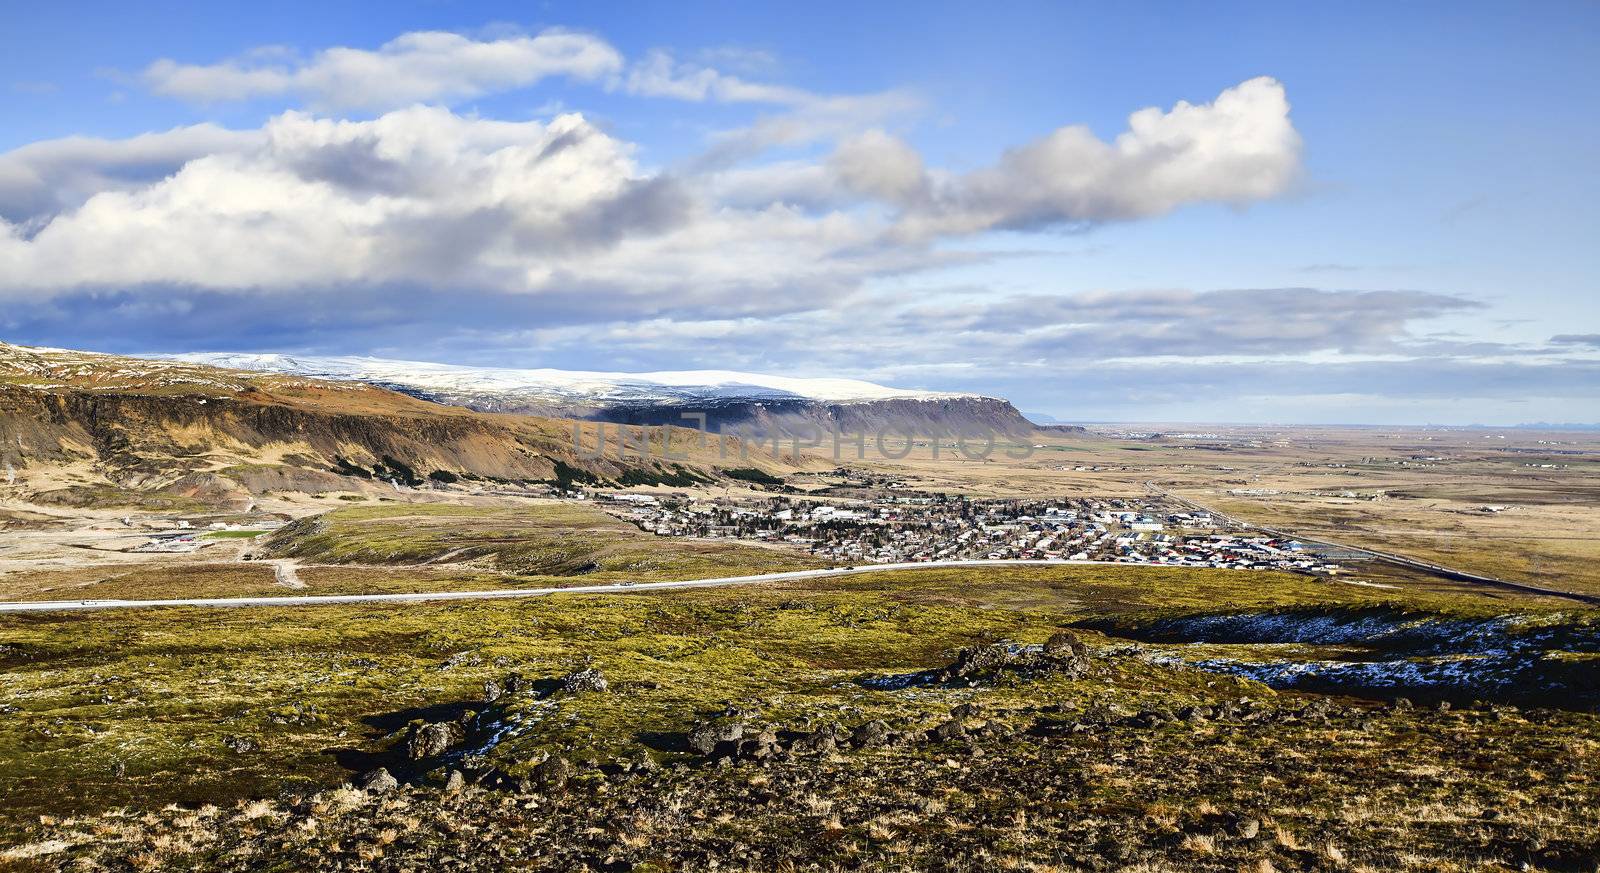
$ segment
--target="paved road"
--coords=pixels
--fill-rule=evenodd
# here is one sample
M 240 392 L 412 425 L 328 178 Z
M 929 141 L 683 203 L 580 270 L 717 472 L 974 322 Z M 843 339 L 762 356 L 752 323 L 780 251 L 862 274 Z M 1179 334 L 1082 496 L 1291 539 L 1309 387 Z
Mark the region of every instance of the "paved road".
M 1051 566 L 1064 565 L 1162 566 L 1103 561 L 1051 559 L 1046 560 L 1000 559 L 862 565 L 851 568 L 804 570 L 744 576 L 661 582 L 615 583 L 599 585 L 521 589 L 379 594 L 310 595 L 228 598 L 187 598 L 183 599 L 27 601 L 0 602 L 0 613 L 60 611 L 79 611 L 189 606 L 194 607 L 273 607 L 371 603 L 413 603 L 437 601 L 525 598 L 554 594 L 631 593 L 689 588 L 729 586 L 830 577 L 888 571 L 933 568 L 1002 566 L 1009 565 Z

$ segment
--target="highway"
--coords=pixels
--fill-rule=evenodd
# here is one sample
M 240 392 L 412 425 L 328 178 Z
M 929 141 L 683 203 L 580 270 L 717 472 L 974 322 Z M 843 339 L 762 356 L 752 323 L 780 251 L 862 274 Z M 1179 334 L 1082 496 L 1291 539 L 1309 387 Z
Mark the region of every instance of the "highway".
M 289 607 L 373 603 L 401 604 L 447 601 L 511 599 L 561 594 L 639 593 L 694 588 L 731 586 L 811 579 L 889 571 L 960 567 L 1097 565 L 1127 567 L 1148 565 L 1106 561 L 1051 559 L 994 559 L 861 565 L 857 567 L 792 571 L 756 575 L 659 582 L 623 582 L 598 585 L 515 589 L 375 594 L 292 595 L 255 597 L 128 600 L 121 599 L 0 602 L 0 613 L 18 613 L 156 608 L 161 607 Z

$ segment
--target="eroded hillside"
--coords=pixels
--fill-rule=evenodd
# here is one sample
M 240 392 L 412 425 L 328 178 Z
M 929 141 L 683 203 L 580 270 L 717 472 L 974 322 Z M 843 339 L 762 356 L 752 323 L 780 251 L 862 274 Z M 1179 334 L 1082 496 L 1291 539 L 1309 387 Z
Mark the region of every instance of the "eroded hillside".
M 634 484 L 703 482 L 715 479 L 719 453 L 703 446 L 688 432 L 657 431 L 655 440 L 673 439 L 676 453 L 688 453 L 687 460 L 619 459 L 615 447 L 601 458 L 576 449 L 572 423 L 524 416 L 484 414 L 432 403 L 371 386 L 232 371 L 203 365 L 0 345 L 0 464 L 11 496 L 69 505 L 245 505 L 268 491 L 325 492 L 351 490 L 365 481 L 402 486 L 479 480 L 490 483 L 602 483 L 627 477 Z M 783 467 L 776 460 L 751 457 L 737 463 Z

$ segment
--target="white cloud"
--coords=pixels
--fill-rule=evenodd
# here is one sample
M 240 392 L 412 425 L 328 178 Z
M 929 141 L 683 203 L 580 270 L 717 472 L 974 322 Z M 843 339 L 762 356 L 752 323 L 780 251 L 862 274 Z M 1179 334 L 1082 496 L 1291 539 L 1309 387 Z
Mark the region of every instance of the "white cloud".
M 120 142 L 57 140 L 0 155 L 0 235 L 0 295 L 32 299 L 116 290 L 158 297 L 177 288 L 232 295 L 294 296 L 318 289 L 410 289 L 407 293 L 457 297 L 468 310 L 475 296 L 513 295 L 548 300 L 571 320 L 734 317 L 816 309 L 855 293 L 874 277 L 908 274 L 985 255 L 933 248 L 934 234 L 974 234 L 998 227 L 1135 217 L 1210 198 L 1236 202 L 1277 190 L 1251 180 L 1284 177 L 1283 153 L 1267 146 L 1249 123 L 1216 119 L 1239 114 L 1283 138 L 1282 129 L 1259 118 L 1259 101 L 1278 96 L 1278 119 L 1293 140 L 1276 83 L 1252 82 L 1226 93 L 1212 106 L 1137 112 L 1129 135 L 1087 149 L 1102 156 L 1092 167 L 1057 167 L 1058 150 L 1036 143 L 1008 152 L 996 168 L 958 177 L 926 166 L 913 148 L 883 133 L 853 129 L 851 118 L 898 105 L 888 98 L 818 98 L 718 146 L 710 169 L 671 173 L 640 166 L 633 147 L 572 113 L 546 123 L 497 121 L 419 105 L 356 122 L 286 111 L 253 132 L 198 126 Z M 747 147 L 855 132 L 828 158 L 741 165 L 729 141 Z M 1234 182 L 1195 177 L 1231 170 Z M 1252 171 L 1251 154 L 1268 165 Z
M 903 204 L 912 202 L 924 194 L 927 183 L 927 174 L 920 154 L 904 142 L 877 129 L 861 134 L 842 143 L 830 159 L 830 165 L 842 185 L 865 195 L 893 203 Z
M 811 102 L 819 98 L 799 89 L 753 82 L 720 72 L 712 67 L 676 61 L 669 52 L 653 50 L 636 62 L 618 84 L 628 93 L 641 96 L 666 97 L 697 102 L 712 100 L 720 102 L 753 102 L 797 105 Z
M 992 229 L 1036 229 L 1053 225 L 1127 220 L 1160 215 L 1190 203 L 1215 202 L 1240 205 L 1277 196 L 1287 191 L 1299 172 L 1300 138 L 1289 118 L 1289 105 L 1282 85 L 1263 76 L 1223 91 L 1214 102 L 1201 105 L 1179 102 L 1168 112 L 1152 107 L 1131 114 L 1127 130 L 1108 144 L 1082 125 L 1065 126 L 1038 140 L 1006 151 L 996 165 L 961 176 L 922 171 L 915 151 L 882 133 L 844 144 L 834 158 L 840 179 L 863 194 L 890 201 L 902 210 L 899 232 L 909 237 L 972 233 Z
M 430 31 L 406 33 L 374 50 L 345 47 L 328 48 L 303 61 L 282 58 L 279 52 L 261 52 L 211 65 L 182 64 L 169 59 L 157 60 L 143 71 L 143 80 L 155 92 L 197 102 L 216 102 L 268 96 L 300 96 L 316 107 L 330 109 L 386 109 L 418 102 L 448 102 L 531 85 L 555 75 L 593 81 L 618 74 L 625 64 L 617 50 L 604 40 L 588 34 L 552 29 L 533 36 L 522 35 L 479 41 L 457 33 Z
M 156 93 L 201 103 L 279 96 L 300 98 L 321 109 L 384 110 L 416 103 L 447 103 L 528 87 L 553 76 L 602 83 L 608 88 L 639 96 L 706 102 L 763 103 L 798 106 L 827 100 L 800 89 L 751 81 L 700 63 L 678 61 L 667 50 L 652 50 L 630 65 L 616 48 L 597 36 L 551 28 L 535 36 L 517 35 L 479 40 L 455 33 L 434 31 L 406 33 L 374 50 L 334 46 L 304 60 L 279 47 L 261 47 L 240 57 L 209 65 L 184 64 L 170 59 L 157 60 L 142 72 L 144 83 Z M 752 54 L 724 50 L 716 55 L 749 66 Z
M 716 202 L 670 176 L 641 170 L 629 144 L 607 135 L 578 115 L 563 115 L 546 124 L 470 118 L 436 107 L 411 107 L 367 121 L 335 121 L 291 111 L 142 185 L 109 185 L 75 205 L 22 224 L 0 223 L 0 270 L 7 295 L 55 294 L 74 289 L 181 286 L 237 293 L 267 293 L 316 287 L 405 286 L 479 293 L 574 295 L 591 307 L 725 307 L 730 311 L 763 311 L 815 304 L 877 273 L 907 270 L 924 262 L 912 248 L 873 248 L 879 228 L 873 221 L 841 213 L 818 215 L 773 202 L 734 206 Z
M 25 222 L 79 205 L 95 192 L 139 187 L 177 171 L 187 162 L 206 155 L 235 151 L 253 146 L 261 139 L 258 131 L 230 131 L 211 124 L 203 124 L 116 140 L 77 136 L 33 143 L 0 155 L 0 219 Z
M 463 118 L 443 109 L 417 108 L 393 112 L 370 122 L 330 121 L 292 112 L 275 117 L 259 134 L 254 149 L 220 151 L 191 159 L 172 175 L 138 188 L 102 191 L 44 224 L 29 241 L 0 239 L 0 259 L 13 287 L 179 283 L 214 288 L 270 288 L 315 283 L 470 280 L 496 286 L 525 284 L 531 267 L 523 251 L 583 245 L 585 213 L 635 193 L 642 181 L 625 146 L 597 131 L 579 116 L 561 116 L 548 125 Z

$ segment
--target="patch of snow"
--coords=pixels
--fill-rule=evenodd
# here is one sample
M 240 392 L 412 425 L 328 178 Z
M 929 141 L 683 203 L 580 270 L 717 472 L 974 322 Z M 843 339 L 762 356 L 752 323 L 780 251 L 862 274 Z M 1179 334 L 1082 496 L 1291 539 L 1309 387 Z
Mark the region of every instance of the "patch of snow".
M 841 404 L 897 399 L 934 400 L 980 396 L 967 394 L 900 389 L 854 379 L 789 377 L 721 370 L 666 371 L 641 373 L 476 367 L 353 356 L 304 356 L 280 354 L 191 353 L 168 356 L 177 360 L 233 369 L 290 374 L 325 379 L 355 381 L 419 391 L 462 394 L 493 393 L 554 402 L 577 403 L 676 401 L 687 399 L 802 399 Z

